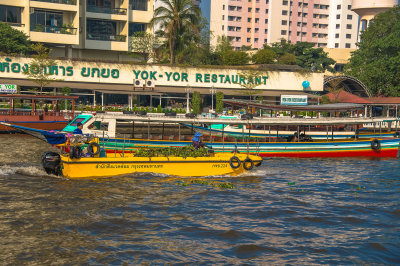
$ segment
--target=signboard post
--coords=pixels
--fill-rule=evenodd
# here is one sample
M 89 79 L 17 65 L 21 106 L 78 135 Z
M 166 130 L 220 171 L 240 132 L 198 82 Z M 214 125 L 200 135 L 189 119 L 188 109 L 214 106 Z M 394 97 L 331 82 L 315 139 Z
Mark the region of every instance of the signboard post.
M 0 84 L 0 93 L 4 93 L 9 94 L 17 93 L 17 85 L 15 84 Z
M 281 95 L 281 105 L 308 105 L 308 96 L 306 95 Z

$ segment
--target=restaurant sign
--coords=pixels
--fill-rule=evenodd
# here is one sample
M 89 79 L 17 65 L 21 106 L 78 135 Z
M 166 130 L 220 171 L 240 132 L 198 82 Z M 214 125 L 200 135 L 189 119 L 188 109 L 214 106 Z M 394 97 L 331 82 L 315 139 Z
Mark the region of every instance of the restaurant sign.
M 17 85 L 13 84 L 0 84 L 0 93 L 4 93 L 9 94 L 16 93 L 17 91 Z
M 307 95 L 281 95 L 281 105 L 306 105 L 308 104 L 307 101 L 308 98 Z

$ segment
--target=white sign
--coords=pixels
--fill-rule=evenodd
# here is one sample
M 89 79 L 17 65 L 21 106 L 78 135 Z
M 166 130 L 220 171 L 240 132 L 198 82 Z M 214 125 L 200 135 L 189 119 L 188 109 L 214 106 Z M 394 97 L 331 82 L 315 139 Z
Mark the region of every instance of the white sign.
M 0 84 L 0 93 L 17 93 L 17 85 L 13 84 Z
M 281 95 L 281 105 L 307 105 L 308 96 L 306 95 Z

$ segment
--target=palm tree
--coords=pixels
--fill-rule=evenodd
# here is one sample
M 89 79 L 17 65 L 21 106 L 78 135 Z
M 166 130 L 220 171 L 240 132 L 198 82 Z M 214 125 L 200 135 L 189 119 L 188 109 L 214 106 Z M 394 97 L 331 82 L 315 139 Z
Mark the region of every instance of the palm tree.
M 200 9 L 196 6 L 194 6 L 192 0 L 161 0 L 162 5 L 154 11 L 154 16 L 151 22 L 152 25 L 160 23 L 162 29 L 164 33 L 168 40 L 169 47 L 170 53 L 170 63 L 175 65 L 175 60 L 178 38 L 184 31 L 189 30 L 193 33 L 198 34 L 198 25 L 201 18 L 201 13 Z

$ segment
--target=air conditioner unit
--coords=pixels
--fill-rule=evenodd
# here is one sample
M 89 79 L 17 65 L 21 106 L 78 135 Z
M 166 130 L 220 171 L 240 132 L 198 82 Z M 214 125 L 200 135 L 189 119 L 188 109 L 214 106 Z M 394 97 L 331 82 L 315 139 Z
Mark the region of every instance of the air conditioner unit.
M 155 85 L 154 81 L 150 80 L 146 80 L 146 84 L 145 82 L 146 86 L 146 88 L 154 88 L 155 86 Z
M 134 80 L 134 88 L 143 88 L 144 82 L 145 81 L 141 80 L 137 79 L 139 80 Z

